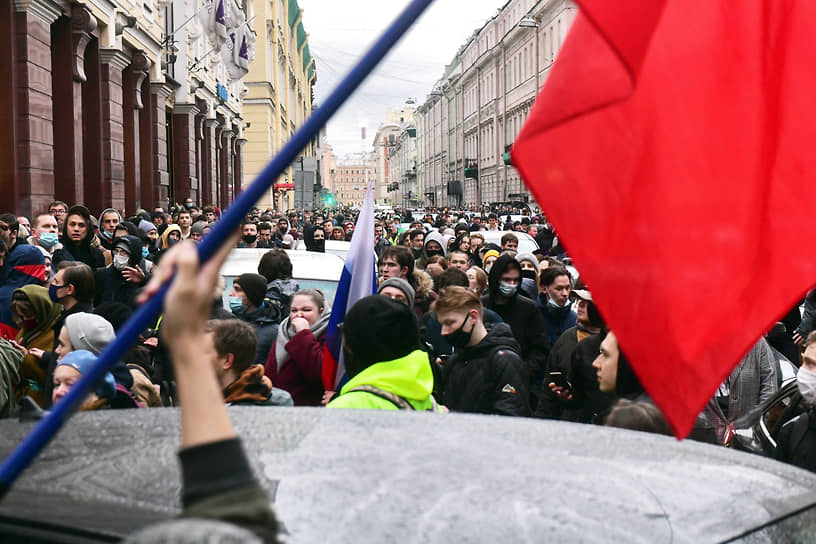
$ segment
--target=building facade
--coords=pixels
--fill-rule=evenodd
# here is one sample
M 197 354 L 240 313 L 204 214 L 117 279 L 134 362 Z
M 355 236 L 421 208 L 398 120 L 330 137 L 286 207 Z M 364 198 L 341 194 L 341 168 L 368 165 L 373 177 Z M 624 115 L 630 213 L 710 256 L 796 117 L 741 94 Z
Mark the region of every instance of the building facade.
M 5 45 L 0 50 L 0 66 L 6 75 L 0 83 L 8 99 L 0 103 L 0 119 L 7 128 L 1 138 L 7 153 L 0 155 L 0 191 L 19 214 L 31 215 L 45 210 L 53 199 L 85 204 L 94 214 L 109 206 L 131 213 L 140 208 L 164 207 L 189 197 L 200 203 L 226 206 L 231 202 L 242 172 L 241 74 L 230 71 L 238 56 L 222 52 L 223 40 L 210 41 L 208 8 L 214 4 L 200 0 L 89 0 L 80 3 L 57 0 L 16 0 L 1 3 L 0 12 L 0 34 Z M 244 34 L 245 8 L 234 0 L 217 0 L 227 15 L 220 19 L 229 40 L 239 31 L 250 45 L 242 50 L 250 55 L 254 36 Z
M 401 128 L 394 143 L 388 151 L 387 165 L 389 169 L 393 196 L 393 204 L 404 207 L 412 207 L 417 205 L 420 201 L 419 187 L 417 181 L 417 130 L 413 124 L 404 124 Z
M 335 161 L 332 183 L 335 205 L 352 207 L 361 206 L 365 198 L 368 186 L 377 179 L 376 162 L 373 156 L 368 153 L 348 154 L 344 159 Z
M 417 113 L 419 148 L 418 175 L 425 205 L 475 207 L 485 204 L 507 201 L 530 201 L 530 195 L 509 159 L 509 151 L 519 132 L 577 13 L 575 5 L 568 0 L 510 0 L 462 46 Z
M 312 111 L 312 89 L 316 79 L 315 63 L 310 53 L 308 39 L 303 24 L 303 10 L 299 8 L 297 0 L 247 0 L 253 7 L 253 30 L 262 37 L 256 50 L 255 61 L 251 66 L 245 81 L 248 93 L 244 100 L 243 118 L 247 121 L 244 184 L 251 183 L 280 149 L 306 120 Z M 296 207 L 295 202 L 303 192 L 302 187 L 295 187 L 295 167 L 290 167 L 276 182 L 272 190 L 258 203 L 259 207 L 285 209 Z M 310 143 L 302 152 L 303 164 L 313 165 L 318 141 Z M 317 171 L 307 171 L 306 178 L 317 179 Z

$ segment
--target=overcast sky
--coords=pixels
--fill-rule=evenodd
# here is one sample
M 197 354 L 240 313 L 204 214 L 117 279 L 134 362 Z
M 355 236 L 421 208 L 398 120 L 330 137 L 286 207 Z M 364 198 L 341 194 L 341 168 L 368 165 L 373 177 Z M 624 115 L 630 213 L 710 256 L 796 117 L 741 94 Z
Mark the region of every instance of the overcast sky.
M 402 108 L 408 98 L 415 98 L 420 105 L 461 45 L 503 5 L 506 0 L 436 0 L 422 17 L 377 69 L 328 124 L 328 140 L 339 157 L 349 153 L 369 150 L 378 126 L 384 119 L 386 108 Z M 297 0 L 304 10 L 303 25 L 309 36 L 310 51 L 316 62 L 317 82 L 315 89 L 316 99 L 320 104 L 368 47 L 407 4 L 407 0 L 388 2 L 380 0 L 348 0 L 341 2 L 322 0 Z M 365 142 L 361 138 L 361 126 L 367 126 Z

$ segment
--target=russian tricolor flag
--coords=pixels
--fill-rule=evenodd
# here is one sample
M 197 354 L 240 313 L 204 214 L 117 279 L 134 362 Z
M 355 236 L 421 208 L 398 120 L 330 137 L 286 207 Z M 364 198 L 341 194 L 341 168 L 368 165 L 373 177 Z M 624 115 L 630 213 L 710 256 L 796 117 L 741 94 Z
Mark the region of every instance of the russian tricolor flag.
M 336 391 L 345 373 L 342 350 L 342 337 L 337 326 L 344 321 L 346 313 L 359 299 L 376 293 L 376 259 L 374 249 L 373 185 L 369 185 L 361 211 L 359 215 L 333 304 L 326 336 L 322 369 L 322 379 L 325 390 Z

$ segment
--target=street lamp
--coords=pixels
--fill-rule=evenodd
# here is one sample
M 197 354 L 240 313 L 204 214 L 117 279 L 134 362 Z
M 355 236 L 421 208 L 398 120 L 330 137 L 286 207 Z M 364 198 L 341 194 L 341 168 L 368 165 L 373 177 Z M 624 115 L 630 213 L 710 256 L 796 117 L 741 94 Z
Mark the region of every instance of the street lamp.
M 518 22 L 518 26 L 522 28 L 537 28 L 538 24 L 537 20 L 532 17 L 526 16 Z

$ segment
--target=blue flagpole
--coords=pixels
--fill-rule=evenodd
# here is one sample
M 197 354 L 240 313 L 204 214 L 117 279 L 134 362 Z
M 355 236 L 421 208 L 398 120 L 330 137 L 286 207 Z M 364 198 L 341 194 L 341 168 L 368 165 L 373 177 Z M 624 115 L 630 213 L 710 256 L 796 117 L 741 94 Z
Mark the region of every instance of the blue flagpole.
M 248 210 L 259 200 L 281 174 L 295 159 L 297 155 L 329 120 L 432 2 L 434 0 L 412 0 L 409 4 L 339 84 L 325 101 L 310 117 L 259 176 L 234 202 L 226 211 L 198 247 L 200 261 L 205 262 L 211 257 L 240 223 Z M 125 353 L 143 330 L 153 323 L 160 313 L 168 286 L 164 286 L 156 295 L 138 309 L 121 329 L 115 340 L 100 353 L 98 360 L 91 370 L 80 379 L 69 392 L 36 426 L 4 461 L 0 467 L 0 499 L 5 496 L 17 478 L 57 433 L 92 388 Z

